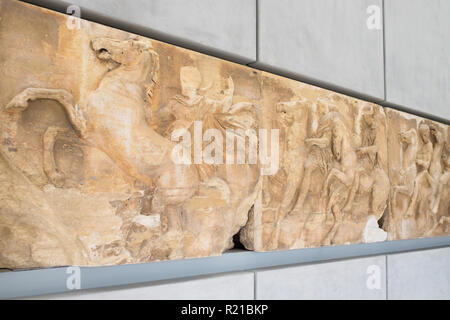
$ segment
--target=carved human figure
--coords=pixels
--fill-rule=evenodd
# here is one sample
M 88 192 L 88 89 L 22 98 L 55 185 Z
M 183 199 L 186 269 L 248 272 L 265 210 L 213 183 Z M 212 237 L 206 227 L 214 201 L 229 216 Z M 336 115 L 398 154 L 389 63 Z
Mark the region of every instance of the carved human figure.
M 418 173 L 414 181 L 413 190 L 407 211 L 405 213 L 405 217 L 414 217 L 419 207 L 422 214 L 427 215 L 429 210 L 429 205 L 424 207 L 423 203 L 429 199 L 424 194 L 426 188 L 432 188 L 434 184 L 434 180 L 429 171 L 433 154 L 433 144 L 431 140 L 431 134 L 430 127 L 424 123 L 419 124 L 419 135 L 422 142 L 422 146 L 418 150 L 416 158 L 416 164 L 418 171 Z
M 430 125 L 430 131 L 434 141 L 433 144 L 433 153 L 429 170 L 432 179 L 429 180 L 432 182 L 431 198 L 430 205 L 430 209 L 433 214 L 433 219 L 436 220 L 435 214 L 436 212 L 434 209 L 437 200 L 438 194 L 438 189 L 440 185 L 440 179 L 443 174 L 445 174 L 445 160 L 447 150 L 446 149 L 446 142 L 444 137 L 444 133 L 442 129 L 435 125 Z
M 450 186 L 450 146 L 447 146 L 443 151 L 441 157 L 443 169 L 443 173 L 439 179 L 438 187 L 434 196 L 434 200 L 432 203 L 432 211 L 435 215 L 438 213 L 439 207 L 442 201 L 450 201 L 447 199 L 443 198 L 446 189 L 449 190 Z
M 203 134 L 213 128 L 215 133 L 219 132 L 227 139 L 231 136 L 240 139 L 245 139 L 245 134 L 249 129 L 255 131 L 258 127 L 258 121 L 256 117 L 256 106 L 249 102 L 240 102 L 233 105 L 234 83 L 231 77 L 226 78 L 226 87 L 218 92 L 209 89 L 212 85 L 201 89 L 202 79 L 201 74 L 197 68 L 192 66 L 185 66 L 180 68 L 180 79 L 181 95 L 175 95 L 166 106 L 160 109 L 159 113 L 168 118 L 164 135 L 170 139 L 175 130 L 187 130 L 192 137 L 196 138 L 194 121 L 201 122 L 202 138 L 202 152 L 208 148 L 209 143 L 216 143 L 216 141 L 203 141 Z M 251 205 L 246 199 L 251 199 L 256 196 L 257 190 L 256 185 L 258 178 L 258 166 L 254 164 L 237 164 L 233 162 L 224 166 L 219 163 L 210 163 L 203 161 L 196 163 L 195 154 L 191 153 L 193 159 L 191 166 L 197 168 L 200 182 L 208 185 L 219 177 L 223 180 L 230 192 L 228 207 L 226 211 L 228 216 L 242 217 L 236 219 L 238 222 L 237 227 L 242 226 L 246 220 L 242 218 L 246 218 Z M 195 215 L 195 212 L 188 212 L 192 206 L 183 206 L 184 221 L 189 223 L 189 217 Z M 217 146 L 224 151 L 226 143 L 225 138 L 222 146 Z M 241 190 L 251 190 L 248 195 L 243 194 Z M 190 202 L 204 201 L 197 197 Z M 238 149 L 246 144 L 237 143 Z M 235 150 L 234 154 L 229 155 L 234 157 L 239 150 Z M 244 175 L 247 179 L 241 179 Z
M 299 189 L 299 195 L 295 207 L 301 208 L 308 194 L 311 183 L 311 178 L 312 174 L 315 170 L 319 170 L 325 178 L 322 187 L 322 192 L 319 200 L 322 206 L 321 211 L 325 210 L 332 213 L 334 218 L 334 224 L 325 241 L 331 242 L 337 231 L 338 226 L 342 221 L 342 210 L 345 204 L 354 179 L 356 163 L 356 155 L 353 148 L 349 132 L 341 115 L 337 112 L 331 111 L 320 118 L 316 132 L 313 137 L 305 140 L 309 150 L 307 158 L 304 167 L 304 172 L 301 181 L 301 185 Z
M 430 129 L 431 135 L 433 139 L 433 152 L 430 166 L 429 171 L 432 177 L 437 181 L 442 173 L 444 164 L 442 162 L 442 157 L 445 152 L 445 141 L 443 129 L 434 124 L 430 124 Z
M 180 74 L 181 95 L 177 95 L 170 99 L 167 105 L 167 111 L 174 119 L 168 127 L 166 134 L 170 139 L 170 135 L 174 130 L 181 129 L 188 129 L 196 118 L 201 118 L 200 110 L 205 104 L 203 96 L 198 93 L 198 88 L 199 90 L 202 81 L 200 73 L 196 67 L 181 67 Z
M 296 206 L 300 208 L 302 207 L 308 194 L 311 184 L 311 177 L 313 172 L 318 168 L 323 176 L 327 176 L 333 155 L 332 152 L 332 139 L 333 131 L 329 122 L 331 117 L 337 113 L 333 112 L 326 115 L 321 118 L 316 131 L 311 138 L 307 138 L 305 141 L 308 149 L 308 156 L 305 162 L 304 169 L 304 173 Z
M 228 88 L 224 91 L 223 98 L 219 100 L 213 99 L 201 93 L 206 88 L 201 88 L 202 77 L 198 69 L 192 66 L 185 66 L 180 69 L 180 79 L 181 95 L 176 95 L 171 98 L 166 106 L 160 110 L 161 117 L 171 117 L 168 125 L 165 131 L 164 135 L 170 139 L 171 133 L 178 129 L 184 129 L 188 130 L 192 125 L 193 121 L 202 121 L 207 113 L 212 114 L 216 112 L 228 111 L 231 105 L 234 89 L 234 85 L 230 76 L 228 79 Z
M 406 197 L 411 197 L 414 187 L 414 181 L 417 174 L 416 159 L 418 151 L 418 138 L 417 131 L 413 128 L 399 133 L 399 138 L 402 145 L 402 162 L 401 167 L 398 173 L 402 184 L 393 186 L 392 189 L 393 196 L 392 197 L 392 205 L 395 211 L 400 211 L 398 200 L 399 193 L 408 196 Z
M 305 154 L 303 147 L 303 141 L 306 134 L 306 123 L 308 115 L 307 108 L 302 112 L 301 108 L 306 106 L 306 100 L 301 100 L 297 101 L 277 103 L 276 109 L 286 130 L 286 151 L 283 168 L 287 174 L 283 196 L 280 203 L 278 218 L 280 221 L 287 215 L 291 214 L 296 204 L 301 182 L 303 178 Z
M 353 185 L 356 170 L 357 158 L 352 142 L 350 131 L 346 126 L 342 116 L 336 112 L 332 112 L 321 118 L 321 125 L 331 127 L 331 147 L 333 158 L 333 166 L 329 171 L 326 178 L 322 191 L 321 199 L 327 199 L 326 204 L 326 211 L 332 213 L 334 218 L 334 223 L 332 228 L 327 236 L 327 241 L 331 241 L 335 236 L 340 225 L 343 219 L 343 209 L 348 199 L 349 193 Z
M 271 206 L 270 210 L 274 210 L 276 214 L 272 244 L 276 247 L 280 245 L 279 240 L 281 231 L 281 227 L 286 217 L 299 212 L 296 204 L 302 181 L 306 156 L 306 151 L 304 147 L 304 142 L 306 135 L 307 122 L 309 115 L 309 105 L 306 99 L 302 98 L 298 100 L 287 102 L 279 102 L 276 106 L 276 112 L 281 125 L 284 130 L 285 138 L 285 150 L 281 169 L 277 175 L 273 176 L 267 176 L 268 181 L 267 190 L 263 190 L 263 198 L 265 195 L 265 206 Z M 274 190 L 279 191 L 271 204 L 270 193 Z M 280 190 L 277 190 L 277 186 L 281 186 Z
M 371 105 L 366 105 L 360 109 L 359 115 L 356 121 L 356 132 L 359 146 L 356 150 L 358 158 L 358 167 L 355 174 L 355 180 L 353 184 L 344 210 L 352 212 L 354 199 L 360 187 L 360 179 L 365 176 L 371 185 L 370 190 L 370 214 L 374 214 L 377 220 L 380 218 L 384 211 L 389 194 L 390 185 L 388 176 L 384 169 L 380 158 L 379 149 L 381 144 L 379 136 L 379 125 L 375 108 Z

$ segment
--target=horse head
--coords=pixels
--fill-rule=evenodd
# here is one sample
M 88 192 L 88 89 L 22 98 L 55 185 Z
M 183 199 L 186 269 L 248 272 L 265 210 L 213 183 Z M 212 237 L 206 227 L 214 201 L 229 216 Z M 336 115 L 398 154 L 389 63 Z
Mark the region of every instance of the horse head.
M 153 49 L 150 43 L 139 40 L 136 38 L 125 40 L 120 40 L 102 37 L 91 40 L 91 46 L 99 60 L 114 63 L 117 67 L 106 75 L 110 77 L 117 77 L 124 81 L 130 81 L 140 83 L 145 89 L 147 102 L 151 102 L 153 91 L 158 79 L 159 69 L 159 56 Z
M 403 131 L 399 133 L 400 141 L 405 144 L 408 145 L 415 144 L 417 140 L 417 131 L 413 128 L 406 131 Z
M 124 65 L 130 65 L 136 61 L 151 50 L 151 45 L 145 42 L 138 40 L 133 39 L 123 40 L 112 39 L 112 38 L 101 37 L 91 40 L 91 44 L 92 48 L 95 52 L 97 57 L 101 60 L 109 61 L 113 61 L 119 64 Z
M 300 111 L 302 107 L 308 107 L 308 101 L 302 97 L 301 99 L 293 101 L 285 102 L 278 102 L 276 105 L 276 112 L 279 116 L 282 124 L 288 127 L 292 126 L 293 124 L 302 113 Z

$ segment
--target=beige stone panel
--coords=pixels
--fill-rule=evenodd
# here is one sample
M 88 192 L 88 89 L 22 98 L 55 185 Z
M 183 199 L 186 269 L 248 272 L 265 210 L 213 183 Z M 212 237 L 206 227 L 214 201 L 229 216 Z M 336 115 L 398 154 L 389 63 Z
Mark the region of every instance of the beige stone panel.
M 215 136 L 203 142 L 203 136 L 209 129 L 224 136 L 226 129 L 259 129 L 260 108 L 255 103 L 261 99 L 258 74 L 248 68 L 170 45 L 83 20 L 73 23 L 70 17 L 18 1 L 2 0 L 0 4 L 1 87 L 0 104 L 0 267 L 21 268 L 67 265 L 106 265 L 216 255 L 233 246 L 232 237 L 246 224 L 248 213 L 260 189 L 258 164 L 209 164 L 204 161 L 190 165 L 172 162 L 172 152 L 178 144 L 171 137 L 176 129 L 184 129 L 194 137 L 194 121 L 200 123 L 200 134 L 197 138 L 201 151 L 215 155 L 227 142 L 215 143 Z
M 238 234 L 245 247 L 252 250 L 265 251 L 401 239 L 449 234 L 449 130 L 447 126 L 309 85 L 83 20 L 73 22 L 70 17 L 18 1 L 0 0 L 0 262 L 0 268 L 27 268 L 72 265 L 110 265 L 218 255 L 233 246 L 233 237 Z
M 387 234 L 377 224 L 383 220 L 389 193 L 389 182 L 387 174 L 386 117 L 383 108 L 377 105 L 322 89 L 265 73 L 262 74 L 262 91 L 263 127 L 280 130 L 280 168 L 276 174 L 263 176 L 262 194 L 251 213 L 249 222 L 241 233 L 241 240 L 247 248 L 262 251 L 311 247 L 326 245 L 381 241 L 385 240 Z
M 390 197 L 389 215 L 385 222 L 385 227 L 388 231 L 389 240 L 404 239 L 448 235 L 450 231 L 450 135 L 449 126 L 440 123 L 387 108 L 389 159 L 389 175 L 392 187 Z

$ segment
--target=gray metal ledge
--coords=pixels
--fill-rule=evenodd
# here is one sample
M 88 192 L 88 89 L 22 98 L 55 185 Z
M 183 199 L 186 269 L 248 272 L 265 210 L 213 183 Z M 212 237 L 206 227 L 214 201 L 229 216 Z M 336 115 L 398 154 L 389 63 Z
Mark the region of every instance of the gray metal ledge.
M 232 250 L 216 257 L 212 257 L 189 259 L 103 267 L 80 267 L 81 289 L 88 289 L 136 284 L 217 274 L 222 273 L 275 267 L 365 256 L 378 255 L 448 246 L 450 245 L 450 236 L 430 238 L 393 241 L 365 244 L 334 246 L 262 253 L 242 250 Z M 72 291 L 67 288 L 66 283 L 69 276 L 65 267 L 16 271 L 0 272 L 0 299 L 15 298 Z

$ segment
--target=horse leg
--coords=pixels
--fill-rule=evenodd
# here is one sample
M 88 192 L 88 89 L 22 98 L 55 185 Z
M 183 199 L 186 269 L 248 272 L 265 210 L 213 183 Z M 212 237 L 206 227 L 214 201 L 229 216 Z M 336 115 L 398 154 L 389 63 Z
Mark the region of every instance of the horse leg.
M 309 190 L 310 184 L 311 175 L 314 168 L 314 166 L 310 164 L 307 164 L 305 168 L 305 174 L 302 180 L 300 189 L 299 194 L 296 205 L 296 208 L 302 208 L 307 195 Z
M 333 204 L 331 207 L 331 211 L 333 215 L 334 221 L 332 228 L 330 230 L 327 235 L 325 239 L 325 242 L 331 244 L 337 233 L 339 227 L 342 221 L 342 213 L 340 209 L 338 204 Z
M 437 214 L 439 208 L 441 195 L 442 194 L 444 185 L 443 184 L 439 184 L 437 190 L 436 194 L 434 196 L 434 200 L 432 203 L 432 213 Z
M 357 171 L 355 175 L 354 182 L 351 187 L 349 196 L 347 200 L 346 205 L 343 210 L 346 211 L 351 211 L 353 208 L 353 202 L 359 187 L 360 179 L 360 175 L 361 175 L 360 171 Z
M 370 204 L 371 212 L 377 217 L 377 221 L 382 216 L 386 207 L 387 201 L 389 197 L 390 188 L 390 184 L 388 176 L 383 171 L 378 169 L 375 175 L 370 196 Z
M 415 210 L 417 200 L 419 192 L 419 187 L 417 181 L 414 181 L 413 193 L 412 194 L 411 199 L 409 203 L 408 207 L 405 213 L 405 217 L 413 217 L 415 214 L 414 210 Z

